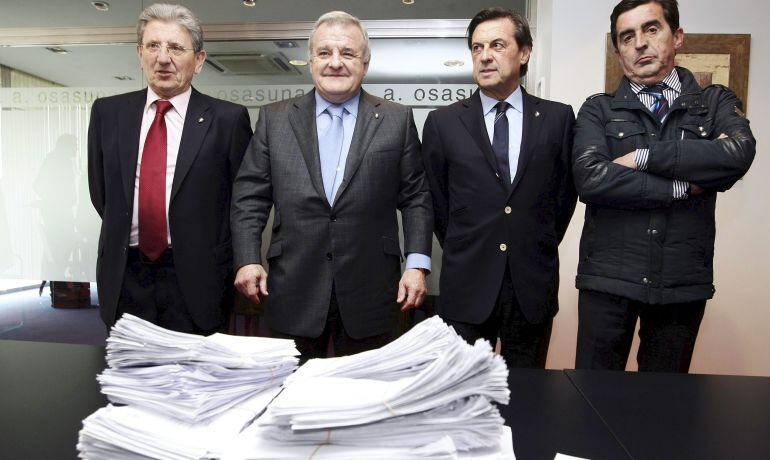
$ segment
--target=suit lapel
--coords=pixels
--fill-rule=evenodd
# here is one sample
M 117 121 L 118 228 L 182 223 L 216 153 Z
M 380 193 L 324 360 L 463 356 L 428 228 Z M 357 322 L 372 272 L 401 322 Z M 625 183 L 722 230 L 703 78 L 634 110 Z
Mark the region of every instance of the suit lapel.
M 135 183 L 136 179 L 141 124 L 142 124 L 143 111 L 147 96 L 146 90 L 129 94 L 125 110 L 121 110 L 118 115 L 117 137 L 118 141 L 119 160 L 121 167 L 121 174 L 126 201 L 129 204 L 133 203 Z
M 336 202 L 350 183 L 353 177 L 361 164 L 365 154 L 379 127 L 384 114 L 377 112 L 377 108 L 381 103 L 364 91 L 362 91 L 360 98 L 356 122 L 345 166 L 345 170 L 343 180 L 339 187 L 335 197 Z
M 522 135 L 516 175 L 512 183 L 511 194 L 515 190 L 522 178 L 527 165 L 533 154 L 533 138 L 537 138 L 537 134 L 542 129 L 544 116 L 539 110 L 539 100 L 531 96 L 522 88 L 523 112 Z
M 170 203 L 173 202 L 174 198 L 178 192 L 184 179 L 189 171 L 199 152 L 203 144 L 204 139 L 212 123 L 213 114 L 211 113 L 210 106 L 199 92 L 193 88 L 185 119 L 171 190 Z
M 465 109 L 460 115 L 460 119 L 465 128 L 481 152 L 494 173 L 501 187 L 507 190 L 503 183 L 500 180 L 499 168 L 490 142 L 489 137 L 484 120 L 483 111 L 478 89 L 472 96 L 464 102 Z
M 326 200 L 326 197 L 323 185 L 318 144 L 315 116 L 315 91 L 311 91 L 294 103 L 294 108 L 290 112 L 288 116 L 289 120 L 309 173 L 312 184 L 319 196 Z

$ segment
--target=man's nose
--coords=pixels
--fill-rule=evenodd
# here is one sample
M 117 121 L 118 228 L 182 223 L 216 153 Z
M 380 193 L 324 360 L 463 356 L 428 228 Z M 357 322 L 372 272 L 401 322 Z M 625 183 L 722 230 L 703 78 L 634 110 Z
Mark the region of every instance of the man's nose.
M 157 58 L 159 62 L 166 63 L 170 62 L 171 60 L 171 56 L 169 52 L 166 47 L 161 47 L 157 54 Z
M 642 33 L 637 33 L 635 36 L 634 40 L 634 44 L 636 49 L 642 49 L 646 47 L 647 45 L 647 37 Z
M 339 52 L 335 50 L 332 54 L 330 59 L 329 64 L 332 67 L 337 68 L 341 66 L 342 62 L 341 56 Z

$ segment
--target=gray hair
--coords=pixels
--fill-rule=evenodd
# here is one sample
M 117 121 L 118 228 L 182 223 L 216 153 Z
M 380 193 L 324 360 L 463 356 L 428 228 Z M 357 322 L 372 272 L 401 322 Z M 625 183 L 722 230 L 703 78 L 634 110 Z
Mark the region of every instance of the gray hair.
M 349 14 L 343 11 L 333 11 L 324 14 L 318 18 L 314 25 L 313 29 L 310 35 L 308 43 L 309 54 L 312 58 L 313 48 L 314 36 L 318 28 L 322 25 L 352 25 L 358 27 L 361 32 L 364 39 L 364 51 L 363 62 L 368 64 L 371 54 L 369 43 L 369 37 L 367 32 L 361 21 L 356 17 Z
M 203 49 L 203 34 L 201 24 L 199 20 L 192 11 L 185 7 L 180 5 L 160 3 L 156 3 L 144 9 L 140 15 L 137 27 L 137 39 L 140 46 L 143 44 L 143 36 L 146 25 L 151 21 L 155 20 L 169 22 L 174 22 L 187 30 L 191 37 L 193 44 L 193 48 L 196 53 Z

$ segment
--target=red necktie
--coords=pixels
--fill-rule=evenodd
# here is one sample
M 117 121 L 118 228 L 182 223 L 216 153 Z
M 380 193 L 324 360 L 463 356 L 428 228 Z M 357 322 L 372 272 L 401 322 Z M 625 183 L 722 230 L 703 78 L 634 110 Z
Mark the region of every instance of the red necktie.
M 145 141 L 140 169 L 139 186 L 139 206 L 138 215 L 139 235 L 139 250 L 152 261 L 157 260 L 168 246 L 167 239 L 166 204 L 165 196 L 166 190 L 167 155 L 167 135 L 165 119 L 165 114 L 173 105 L 168 101 L 159 100 L 155 102 L 156 108 L 156 113 Z

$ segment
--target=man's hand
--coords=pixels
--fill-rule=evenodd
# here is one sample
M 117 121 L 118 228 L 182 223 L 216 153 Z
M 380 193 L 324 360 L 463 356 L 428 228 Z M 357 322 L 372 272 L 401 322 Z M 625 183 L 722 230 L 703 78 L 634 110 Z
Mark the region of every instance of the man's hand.
M 236 274 L 234 285 L 241 293 L 251 301 L 257 304 L 261 303 L 260 295 L 264 296 L 268 296 L 267 283 L 267 273 L 261 264 L 248 264 L 239 268 Z
M 421 306 L 427 293 L 426 276 L 422 269 L 406 269 L 403 274 L 399 284 L 397 302 L 402 304 L 401 311 L 406 311 L 412 308 L 417 308 Z
M 619 164 L 626 167 L 636 170 L 637 166 L 635 155 L 636 157 L 636 150 L 626 154 L 613 160 L 613 163 Z

